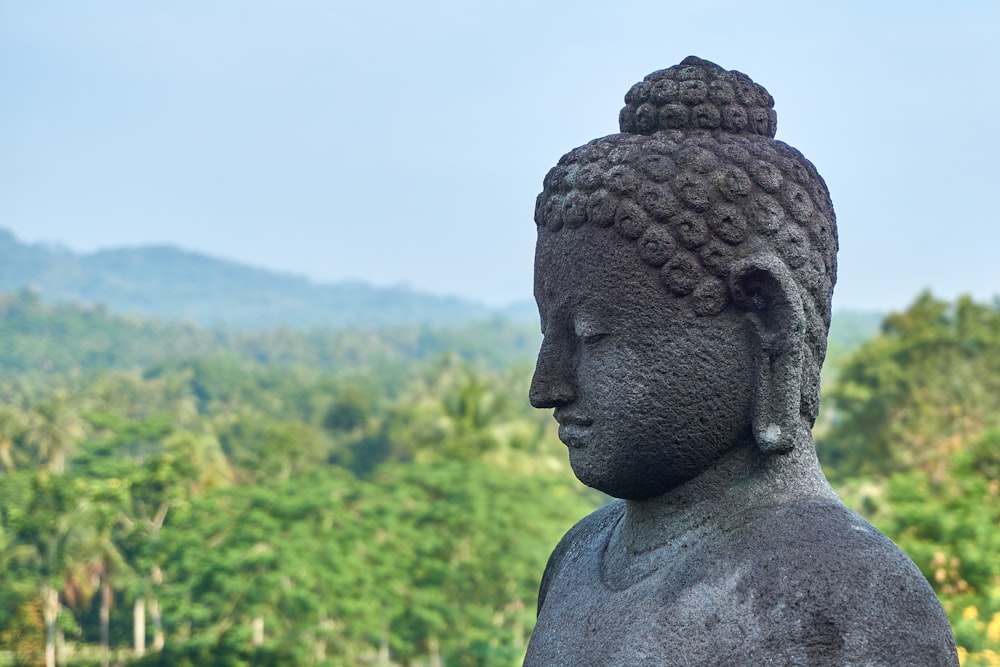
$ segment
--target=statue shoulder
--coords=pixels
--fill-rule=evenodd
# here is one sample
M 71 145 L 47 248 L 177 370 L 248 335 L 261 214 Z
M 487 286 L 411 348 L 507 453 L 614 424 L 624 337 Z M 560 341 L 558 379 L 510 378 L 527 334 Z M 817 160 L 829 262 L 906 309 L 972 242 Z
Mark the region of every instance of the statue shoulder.
M 763 606 L 779 616 L 789 616 L 774 626 L 789 635 L 780 639 L 787 645 L 832 643 L 847 656 L 860 649 L 869 661 L 878 653 L 885 661 L 871 664 L 902 664 L 957 665 L 954 641 L 946 615 L 930 585 L 910 558 L 868 522 L 839 502 L 801 501 L 770 509 L 768 518 L 755 527 L 755 553 L 748 559 L 752 565 L 751 580 Z M 809 636 L 793 637 L 797 631 Z
M 550 556 L 543 574 L 539 590 L 537 610 L 539 613 L 542 608 L 547 591 L 554 575 L 559 569 L 567 554 L 578 549 L 584 549 L 591 550 L 600 547 L 602 536 L 606 536 L 608 532 L 620 520 L 624 513 L 624 501 L 617 500 L 596 510 L 579 521 L 562 537 Z

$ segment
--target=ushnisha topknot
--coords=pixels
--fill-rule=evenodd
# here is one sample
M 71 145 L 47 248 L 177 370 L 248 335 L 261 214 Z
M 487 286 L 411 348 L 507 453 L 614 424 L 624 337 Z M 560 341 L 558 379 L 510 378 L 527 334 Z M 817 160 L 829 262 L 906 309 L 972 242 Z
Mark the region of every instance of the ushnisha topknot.
M 647 135 L 662 130 L 704 129 L 709 130 L 721 129 L 731 134 L 750 134 L 773 138 L 776 132 L 777 121 L 773 98 L 765 89 L 740 72 L 725 70 L 714 63 L 690 55 L 678 65 L 649 74 L 629 90 L 625 97 L 626 106 L 620 112 L 619 120 L 621 132 Z
M 803 365 L 802 414 L 815 420 L 819 402 L 819 371 L 825 355 L 838 246 L 835 214 L 827 187 L 813 165 L 796 149 L 774 139 L 776 120 L 771 94 L 742 73 L 726 71 L 714 63 L 691 56 L 676 66 L 650 74 L 628 91 L 620 118 L 622 133 L 596 139 L 565 154 L 547 175 L 536 205 L 535 217 L 539 234 L 569 233 L 584 225 L 613 229 L 623 242 L 634 245 L 637 262 L 659 272 L 662 286 L 671 297 L 688 300 L 697 316 L 712 316 L 735 304 L 726 282 L 729 271 L 740 259 L 762 252 L 773 254 L 786 265 L 801 291 L 807 323 L 807 358 Z

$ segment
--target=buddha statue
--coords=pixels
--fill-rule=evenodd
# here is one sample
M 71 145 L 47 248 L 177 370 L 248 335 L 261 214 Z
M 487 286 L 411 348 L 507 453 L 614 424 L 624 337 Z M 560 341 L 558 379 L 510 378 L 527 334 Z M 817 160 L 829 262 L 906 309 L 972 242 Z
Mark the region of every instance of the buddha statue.
M 535 292 L 544 336 L 529 394 L 534 407 L 552 409 L 574 472 L 583 483 L 618 499 L 583 519 L 564 536 L 550 557 L 541 583 L 537 622 L 525 657 L 525 666 L 958 665 L 954 641 L 946 616 L 928 583 L 905 553 L 839 500 L 820 469 L 810 431 L 819 409 L 820 368 L 825 354 L 838 247 L 835 217 L 827 187 L 812 164 L 793 148 L 775 139 L 776 119 L 771 95 L 744 75 L 691 56 L 676 66 L 649 75 L 626 94 L 619 133 L 595 140 L 564 155 L 546 177 L 536 208 Z

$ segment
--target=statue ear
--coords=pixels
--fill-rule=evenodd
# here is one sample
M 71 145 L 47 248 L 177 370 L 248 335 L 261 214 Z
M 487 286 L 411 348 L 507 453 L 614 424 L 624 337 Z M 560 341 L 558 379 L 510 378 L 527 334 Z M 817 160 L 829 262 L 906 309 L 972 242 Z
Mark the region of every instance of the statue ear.
M 802 360 L 805 331 L 805 317 L 799 290 L 787 266 L 773 255 L 763 254 L 749 257 L 736 263 L 730 273 L 730 288 L 736 302 L 746 310 L 751 323 L 756 372 L 752 425 L 753 435 L 761 451 L 768 454 L 788 453 L 794 448 L 800 427 Z

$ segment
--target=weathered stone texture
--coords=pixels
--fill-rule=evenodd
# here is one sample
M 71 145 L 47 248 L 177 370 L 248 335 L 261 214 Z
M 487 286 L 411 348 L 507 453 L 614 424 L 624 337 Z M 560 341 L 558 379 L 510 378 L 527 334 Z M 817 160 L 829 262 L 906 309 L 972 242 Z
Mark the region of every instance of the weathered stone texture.
M 776 123 L 772 96 L 744 75 L 691 56 L 676 66 L 650 75 L 626 94 L 620 134 L 597 139 L 566 154 L 545 178 L 537 203 L 536 292 L 544 336 L 529 397 L 536 407 L 553 409 L 575 473 L 584 483 L 621 499 L 586 518 L 566 534 L 550 558 L 541 587 L 538 619 L 525 665 L 958 665 L 953 638 L 941 606 L 917 568 L 898 548 L 840 501 L 820 471 L 810 431 L 819 407 L 819 372 L 825 353 L 837 251 L 836 221 L 828 190 L 813 165 L 793 148 L 774 139 Z

